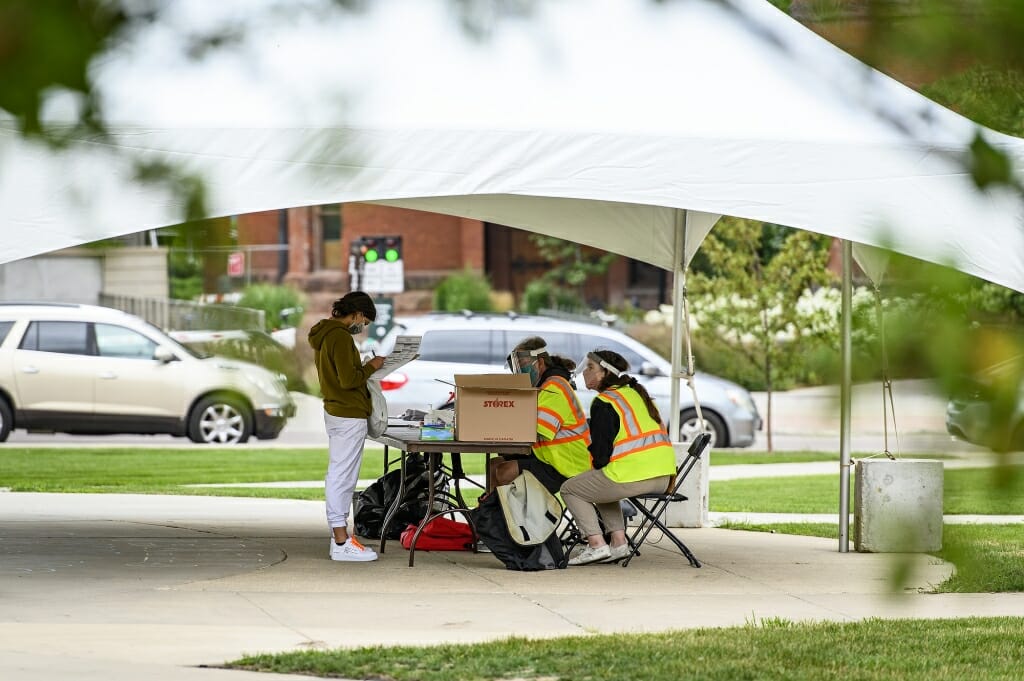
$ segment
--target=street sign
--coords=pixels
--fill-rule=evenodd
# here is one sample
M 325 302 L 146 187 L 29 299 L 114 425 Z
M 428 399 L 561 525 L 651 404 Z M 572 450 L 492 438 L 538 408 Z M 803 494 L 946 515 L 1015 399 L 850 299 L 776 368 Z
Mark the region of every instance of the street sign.
M 399 293 L 404 291 L 404 266 L 403 261 L 389 262 L 382 260 L 374 262 L 367 262 L 363 265 L 360 285 L 363 291 L 373 293 Z
M 368 332 L 368 339 L 380 342 L 384 337 L 392 328 L 394 324 L 393 319 L 394 299 L 386 297 L 376 297 L 374 301 L 377 313 L 375 321 L 369 325 Z
M 242 252 L 230 252 L 227 257 L 227 275 L 233 277 L 240 277 L 244 275 L 245 271 L 245 254 Z

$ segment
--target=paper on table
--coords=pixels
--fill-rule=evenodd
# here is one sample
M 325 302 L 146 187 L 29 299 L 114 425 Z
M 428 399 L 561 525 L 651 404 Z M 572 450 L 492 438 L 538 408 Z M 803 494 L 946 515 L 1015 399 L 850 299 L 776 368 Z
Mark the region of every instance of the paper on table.
M 382 367 L 370 376 L 374 379 L 380 379 L 389 374 L 413 360 L 417 358 L 421 340 L 421 336 L 408 336 L 402 335 L 397 337 L 393 350 L 386 358 Z

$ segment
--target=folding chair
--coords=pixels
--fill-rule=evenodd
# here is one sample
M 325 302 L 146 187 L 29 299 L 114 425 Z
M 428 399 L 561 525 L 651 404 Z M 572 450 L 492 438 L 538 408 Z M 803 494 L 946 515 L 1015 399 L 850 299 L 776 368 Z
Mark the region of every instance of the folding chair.
M 563 511 L 560 526 L 559 536 L 563 546 L 564 557 L 563 564 L 567 564 L 571 553 L 576 547 L 584 544 L 588 541 L 579 530 L 571 513 L 563 503 Z M 624 519 L 628 524 L 637 513 L 636 507 L 626 499 L 619 501 Z M 602 520 L 599 517 L 599 524 L 602 531 L 608 537 Z M 627 541 L 631 543 L 632 548 L 636 551 L 636 547 L 632 545 L 632 540 L 627 534 Z
M 682 483 L 710 446 L 711 436 L 707 433 L 700 433 L 691 443 L 686 456 L 677 468 L 674 485 L 671 490 L 664 493 L 649 493 L 633 496 L 628 499 L 641 515 L 640 521 L 635 531 L 628 537 L 632 552 L 622 561 L 622 566 L 626 567 L 635 555 L 639 555 L 641 547 L 653 528 L 658 528 L 682 553 L 693 567 L 700 568 L 701 564 L 687 546 L 664 525 L 663 517 L 670 502 L 686 501 L 687 497 L 679 493 Z M 644 501 L 654 501 L 653 505 L 648 508 Z

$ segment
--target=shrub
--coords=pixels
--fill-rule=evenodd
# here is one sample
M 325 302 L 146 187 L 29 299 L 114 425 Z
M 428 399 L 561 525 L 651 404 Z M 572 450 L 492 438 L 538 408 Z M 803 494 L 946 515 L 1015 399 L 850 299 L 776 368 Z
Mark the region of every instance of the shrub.
M 534 280 L 527 285 L 524 291 L 521 306 L 522 311 L 529 314 L 537 314 L 541 309 L 550 308 L 573 312 L 583 310 L 584 306 L 580 297 L 573 291 L 544 280 Z
M 265 330 L 269 332 L 287 325 L 288 319 L 282 319 L 282 311 L 290 310 L 295 311 L 287 317 L 293 320 L 300 319 L 304 301 L 301 293 L 291 287 L 266 284 L 258 284 L 245 288 L 237 304 L 241 307 L 246 307 L 265 311 Z
M 434 292 L 434 305 L 436 310 L 454 312 L 465 310 L 484 312 L 492 311 L 491 292 L 491 286 L 489 280 L 480 274 L 467 269 L 462 272 L 448 276 L 439 283 Z

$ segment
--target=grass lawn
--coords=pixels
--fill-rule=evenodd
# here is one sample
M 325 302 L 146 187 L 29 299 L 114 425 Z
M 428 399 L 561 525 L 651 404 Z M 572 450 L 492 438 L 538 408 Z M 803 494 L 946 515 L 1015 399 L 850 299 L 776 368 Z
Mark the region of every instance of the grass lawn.
M 757 478 L 711 482 L 709 496 L 710 510 L 719 512 L 776 513 L 836 513 L 838 508 L 838 474 L 768 478 Z M 944 474 L 944 514 L 1024 514 L 1024 468 L 1018 466 L 1009 468 L 967 469 L 946 470 Z M 853 481 L 851 476 L 851 505 L 853 498 Z
M 710 465 L 772 464 L 777 463 L 798 463 L 828 461 L 834 461 L 838 467 L 839 458 L 837 453 L 831 452 L 799 451 L 783 451 L 770 453 L 760 452 L 749 452 L 744 450 L 724 449 L 720 450 L 713 450 L 710 455 Z M 919 458 L 940 459 L 952 459 L 957 457 L 946 454 L 926 454 Z M 851 455 L 855 459 L 868 456 L 868 453 L 855 453 Z
M 58 492 L 114 492 L 323 499 L 322 491 L 311 488 L 188 488 L 179 486 L 198 484 L 228 484 L 323 480 L 327 460 L 326 448 L 211 448 L 200 446 L 184 448 L 20 448 L 15 446 L 0 448 L 0 486 L 15 491 Z M 834 460 L 834 455 L 820 452 L 745 453 L 723 450 L 712 453 L 712 465 L 759 464 Z M 383 449 L 367 447 L 359 478 L 373 480 L 383 473 Z M 482 475 L 484 471 L 482 456 L 463 456 L 464 468 L 468 474 Z M 822 481 L 834 480 L 834 476 L 822 476 Z
M 1024 620 L 1017 618 L 973 618 L 952 620 L 869 620 L 853 623 L 796 624 L 783 620 L 767 620 L 740 627 L 626 635 L 622 634 L 538 640 L 513 639 L 474 645 L 446 645 L 427 647 L 376 647 L 320 652 L 315 651 L 246 657 L 227 666 L 234 668 L 359 679 L 393 679 L 397 681 L 427 681 L 513 679 L 612 681 L 647 681 L 651 679 L 833 681 L 951 681 L 955 679 L 1017 680 L 1021 678 L 1021 651 L 1024 647 Z
M 1024 531 L 1018 525 L 961 525 L 943 524 L 943 550 L 931 554 L 955 564 L 957 570 L 950 579 L 934 587 L 937 593 L 991 593 L 1024 592 Z M 834 524 L 802 523 L 788 523 L 765 525 L 746 523 L 730 523 L 722 526 L 731 529 L 811 536 L 838 539 L 838 526 Z
M 323 480 L 327 463 L 327 448 L 259 449 L 233 448 L 211 448 L 197 446 L 186 448 L 28 448 L 8 447 L 0 448 L 0 485 L 14 491 L 55 492 L 119 492 L 203 494 L 238 496 L 273 496 L 289 498 L 310 498 L 306 490 L 299 488 L 274 489 L 214 488 L 178 488 L 182 485 L 218 483 L 224 484 Z M 383 448 L 366 448 L 360 475 L 361 479 L 375 479 L 383 473 Z M 482 457 L 464 457 L 464 468 L 470 473 L 483 473 Z M 316 498 L 324 498 L 321 489 Z

